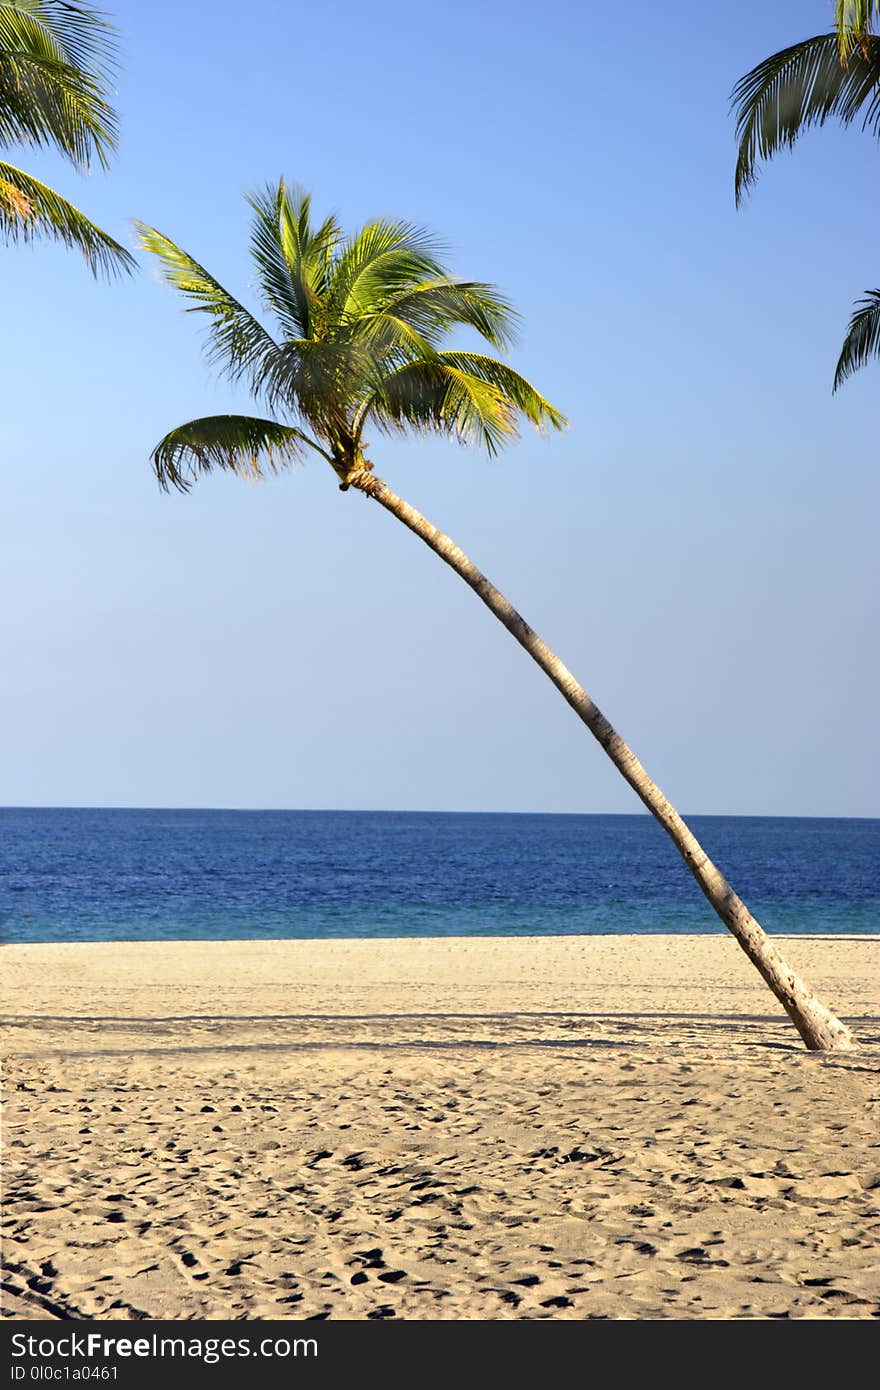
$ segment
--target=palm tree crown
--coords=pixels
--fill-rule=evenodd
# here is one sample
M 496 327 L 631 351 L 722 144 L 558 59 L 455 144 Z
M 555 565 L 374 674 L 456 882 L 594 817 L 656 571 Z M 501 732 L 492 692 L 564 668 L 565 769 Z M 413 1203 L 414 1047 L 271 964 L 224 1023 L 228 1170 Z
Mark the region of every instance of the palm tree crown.
M 756 180 L 759 163 L 790 147 L 804 131 L 834 118 L 849 126 L 861 117 L 861 127 L 880 139 L 880 35 L 880 0 L 837 0 L 835 30 L 797 43 L 763 60 L 737 83 L 732 95 L 739 144 L 734 186 L 738 205 Z M 873 357 L 880 356 L 880 288 L 867 292 L 855 306 L 835 371 L 833 390 Z
M 160 259 L 165 279 L 184 294 L 192 311 L 208 317 L 209 358 L 232 380 L 244 380 L 273 417 L 217 416 L 194 420 L 170 432 L 154 450 L 153 461 L 161 485 L 186 490 L 199 475 L 219 467 L 251 478 L 293 462 L 309 447 L 330 462 L 343 487 L 370 464 L 364 454 L 366 429 L 435 431 L 480 444 L 492 453 L 517 434 L 519 417 L 561 429 L 565 419 L 526 379 L 496 357 L 443 344 L 455 328 L 471 328 L 496 350 L 508 347 L 515 335 L 516 314 L 494 286 L 452 277 L 440 261 L 440 249 L 430 234 L 408 223 L 375 219 L 347 237 L 333 215 L 314 225 L 309 194 L 281 182 L 249 197 L 253 215 L 250 247 L 260 296 L 276 323 L 273 334 L 189 255 L 153 228 L 137 223 L 141 244 Z
M 54 148 L 78 169 L 87 169 L 93 160 L 105 168 L 117 143 L 117 120 L 107 96 L 107 86 L 113 72 L 115 52 L 114 34 L 103 15 L 89 6 L 64 0 L 0 0 L 0 150 L 14 144 Z M 50 187 L 9 162 L 0 159 L 0 237 L 9 242 L 47 236 L 81 250 L 92 270 L 108 272 L 131 268 L 134 263 L 128 252 Z

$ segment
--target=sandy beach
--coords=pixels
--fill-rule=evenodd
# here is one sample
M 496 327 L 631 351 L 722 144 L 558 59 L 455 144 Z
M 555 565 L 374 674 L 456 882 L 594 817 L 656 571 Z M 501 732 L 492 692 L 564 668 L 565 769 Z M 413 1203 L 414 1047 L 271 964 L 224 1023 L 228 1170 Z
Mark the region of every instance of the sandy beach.
M 782 939 L 783 953 L 855 1028 L 864 1047 L 855 1055 L 810 1056 L 736 944 L 724 937 L 580 937 L 576 938 L 35 945 L 2 948 L 5 1082 L 4 1315 L 29 1318 L 695 1318 L 880 1317 L 880 939 Z

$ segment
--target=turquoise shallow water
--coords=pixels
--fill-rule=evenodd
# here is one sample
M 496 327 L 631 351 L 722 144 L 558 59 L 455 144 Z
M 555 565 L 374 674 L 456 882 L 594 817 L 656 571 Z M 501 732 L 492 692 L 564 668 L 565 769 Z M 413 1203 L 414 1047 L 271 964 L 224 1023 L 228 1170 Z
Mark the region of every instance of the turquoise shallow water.
M 0 809 L 0 938 L 2 942 L 613 933 L 699 933 L 723 931 L 667 837 L 648 816 L 584 816 L 410 813 Z M 692 817 L 692 829 L 769 932 L 862 934 L 880 932 L 880 820 L 719 817 Z

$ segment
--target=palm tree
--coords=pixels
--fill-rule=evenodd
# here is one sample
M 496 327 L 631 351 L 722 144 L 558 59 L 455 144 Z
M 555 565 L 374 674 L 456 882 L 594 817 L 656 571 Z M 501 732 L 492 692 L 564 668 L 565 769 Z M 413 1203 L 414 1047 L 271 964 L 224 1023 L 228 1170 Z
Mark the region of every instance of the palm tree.
M 116 143 L 116 117 L 107 100 L 106 86 L 112 72 L 115 49 L 112 30 L 101 13 L 86 5 L 59 0 L 0 0 L 0 150 L 17 143 L 39 147 L 52 146 L 77 168 L 86 169 L 93 157 L 105 168 Z M 7 242 L 28 241 L 45 236 L 81 250 L 93 273 L 130 270 L 135 262 L 126 250 L 53 189 L 16 166 L 0 158 L 0 237 Z
M 732 94 L 739 144 L 734 188 L 738 205 L 756 180 L 759 161 L 772 158 L 780 149 L 792 147 L 801 133 L 834 117 L 847 127 L 861 117 L 861 127 L 880 139 L 880 35 L 880 0 L 838 0 L 835 30 L 797 43 L 763 60 L 737 83 Z M 855 305 L 835 370 L 833 390 L 873 357 L 880 357 L 880 288 L 869 292 Z
M 261 297 L 277 322 L 277 337 L 187 253 L 154 229 L 137 223 L 141 245 L 158 257 L 165 277 L 207 321 L 210 357 L 232 380 L 246 382 L 272 418 L 224 415 L 195 419 L 169 432 L 153 451 L 152 462 L 161 487 L 186 491 L 198 477 L 220 468 L 244 478 L 259 478 L 314 452 L 332 468 L 342 490 L 356 489 L 394 515 L 461 577 L 541 667 L 675 843 L 708 900 L 777 996 L 810 1049 L 853 1048 L 855 1038 L 787 965 L 639 761 L 569 671 L 471 559 L 377 476 L 367 455 L 366 432 L 430 431 L 483 446 L 491 455 L 517 434 L 520 416 L 537 426 L 563 427 L 563 415 L 506 363 L 484 353 L 442 346 L 451 330 L 470 327 L 494 349 L 504 349 L 513 340 L 516 315 L 494 286 L 453 278 L 442 265 L 436 245 L 426 233 L 405 223 L 377 220 L 345 238 L 334 216 L 314 227 L 307 194 L 289 192 L 283 182 L 249 198 L 253 214 L 251 250 Z

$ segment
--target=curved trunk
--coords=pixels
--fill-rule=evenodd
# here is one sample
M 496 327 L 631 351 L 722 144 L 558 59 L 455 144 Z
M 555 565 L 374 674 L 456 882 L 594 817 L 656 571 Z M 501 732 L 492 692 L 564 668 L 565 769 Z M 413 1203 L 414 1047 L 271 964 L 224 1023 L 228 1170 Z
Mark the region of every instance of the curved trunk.
M 437 529 L 368 469 L 361 469 L 347 477 L 345 482 L 375 500 L 418 536 L 465 581 L 539 665 L 601 745 L 619 771 L 674 842 L 710 904 L 738 942 L 788 1014 L 809 1050 L 849 1050 L 859 1046 L 852 1033 L 815 995 L 807 984 L 785 963 L 768 937 L 621 737 L 568 670 L 512 606 L 450 538 Z

